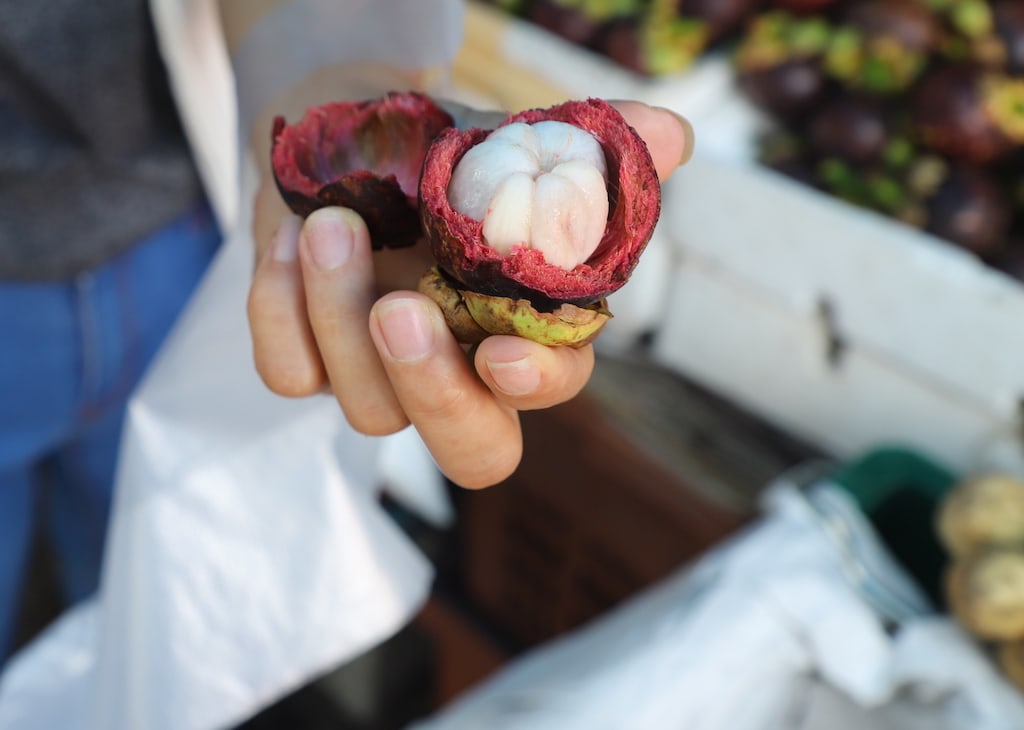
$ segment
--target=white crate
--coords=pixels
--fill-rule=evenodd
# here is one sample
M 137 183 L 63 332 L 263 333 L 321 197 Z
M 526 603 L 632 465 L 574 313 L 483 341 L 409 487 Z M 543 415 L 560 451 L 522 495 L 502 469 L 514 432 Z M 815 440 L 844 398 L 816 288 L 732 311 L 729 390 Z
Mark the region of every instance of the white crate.
M 666 186 L 664 229 L 676 247 L 675 275 L 653 352 L 660 363 L 687 374 L 843 457 L 886 441 L 915 446 L 959 470 L 992 465 L 1024 471 L 1020 414 L 1024 397 L 1024 287 L 948 243 L 810 189 L 763 168 L 698 156 Z

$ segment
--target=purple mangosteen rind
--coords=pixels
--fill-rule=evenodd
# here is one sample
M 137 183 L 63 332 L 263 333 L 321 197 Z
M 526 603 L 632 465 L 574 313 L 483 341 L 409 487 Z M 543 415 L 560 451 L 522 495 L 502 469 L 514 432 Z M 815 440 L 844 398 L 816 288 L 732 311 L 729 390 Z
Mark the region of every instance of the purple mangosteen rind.
M 289 125 L 282 116 L 273 122 L 271 160 L 274 179 L 282 198 L 294 213 L 305 218 L 320 207 L 337 206 L 351 208 L 365 220 L 374 249 L 413 245 L 422 235 L 418 207 L 418 180 L 427 149 L 437 135 L 454 124 L 454 119 L 428 96 L 418 92 L 391 92 L 377 99 L 333 102 L 310 108 L 298 122 Z
M 604 236 L 592 257 L 569 271 L 548 263 L 540 251 L 530 248 L 517 249 L 505 257 L 487 244 L 483 236 L 483 223 L 462 214 L 452 208 L 448 196 L 448 187 L 456 165 L 470 148 L 484 141 L 492 130 L 450 128 L 441 133 L 431 146 L 424 162 L 419 191 L 422 226 L 438 266 L 460 288 L 485 295 L 529 300 L 540 311 L 549 311 L 564 303 L 586 307 L 607 297 L 626 283 L 656 227 L 661 205 L 661 187 L 651 154 L 643 140 L 614 107 L 599 98 L 568 102 L 545 109 L 532 109 L 507 117 L 499 126 L 520 122 L 530 124 L 546 120 L 569 123 L 591 134 L 604 148 L 608 171 L 609 217 Z

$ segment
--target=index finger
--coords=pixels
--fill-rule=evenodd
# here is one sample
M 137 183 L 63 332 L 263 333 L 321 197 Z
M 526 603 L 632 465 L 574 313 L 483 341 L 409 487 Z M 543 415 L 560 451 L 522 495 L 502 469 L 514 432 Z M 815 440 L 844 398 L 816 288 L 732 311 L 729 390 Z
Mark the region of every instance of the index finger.
M 676 168 L 686 163 L 692 156 L 695 140 L 692 124 L 685 118 L 668 109 L 661 107 L 655 107 L 636 101 L 609 101 L 636 130 L 645 141 L 650 151 L 660 180 L 665 181 Z

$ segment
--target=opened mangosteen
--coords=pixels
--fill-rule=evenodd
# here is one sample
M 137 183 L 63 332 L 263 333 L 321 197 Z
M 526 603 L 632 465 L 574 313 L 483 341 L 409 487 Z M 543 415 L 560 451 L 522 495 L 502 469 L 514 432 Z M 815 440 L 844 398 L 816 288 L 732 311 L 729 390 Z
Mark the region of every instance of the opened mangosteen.
M 280 193 L 293 212 L 304 217 L 321 207 L 337 205 L 353 209 L 364 218 L 375 248 L 409 246 L 422 237 L 418 209 L 418 183 L 424 158 L 431 143 L 442 130 L 453 125 L 452 117 L 427 96 L 416 92 L 393 92 L 374 100 L 331 103 L 309 109 L 300 121 L 290 125 L 281 117 L 275 118 L 272 133 L 272 170 Z
M 470 345 L 491 334 L 516 334 L 547 344 L 580 346 L 592 340 L 610 316 L 604 298 L 625 284 L 654 230 L 660 211 L 661 188 L 649 150 L 639 135 L 610 104 L 594 99 L 521 112 L 508 118 L 495 129 L 445 130 L 429 149 L 419 186 L 422 222 L 437 265 L 421 281 L 421 290 L 440 304 L 455 335 Z
M 943 65 L 932 70 L 917 85 L 911 103 L 911 114 L 917 135 L 923 144 L 952 158 L 976 164 L 988 164 L 1005 160 L 1024 144 L 1024 80 L 993 71 L 975 63 L 964 62 Z

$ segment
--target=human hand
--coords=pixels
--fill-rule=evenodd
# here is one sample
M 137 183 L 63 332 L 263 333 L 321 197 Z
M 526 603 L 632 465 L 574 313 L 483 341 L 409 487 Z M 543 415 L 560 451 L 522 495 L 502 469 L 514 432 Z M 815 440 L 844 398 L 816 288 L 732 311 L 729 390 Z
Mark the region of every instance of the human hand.
M 265 194 L 259 195 L 254 226 L 259 256 L 247 305 L 257 370 L 269 388 L 282 396 L 301 397 L 330 389 L 353 428 L 368 435 L 384 435 L 414 425 L 442 471 L 454 482 L 470 489 L 488 486 L 505 479 L 517 468 L 523 451 L 518 411 L 554 406 L 573 398 L 587 383 L 594 365 L 593 348 L 546 347 L 519 337 L 493 336 L 481 342 L 470 359 L 449 331 L 440 310 L 424 295 L 399 287 L 412 286 L 428 264 L 419 245 L 412 249 L 372 253 L 366 226 L 355 212 L 340 208 L 321 208 L 302 222 L 297 216 L 284 216 L 273 235 L 262 234 L 260 220 L 273 205 Z M 647 142 L 660 178 L 664 180 L 693 152 L 692 128 L 671 112 L 636 102 L 618 102 L 614 104 Z M 410 271 L 414 279 L 382 282 L 387 270 Z

